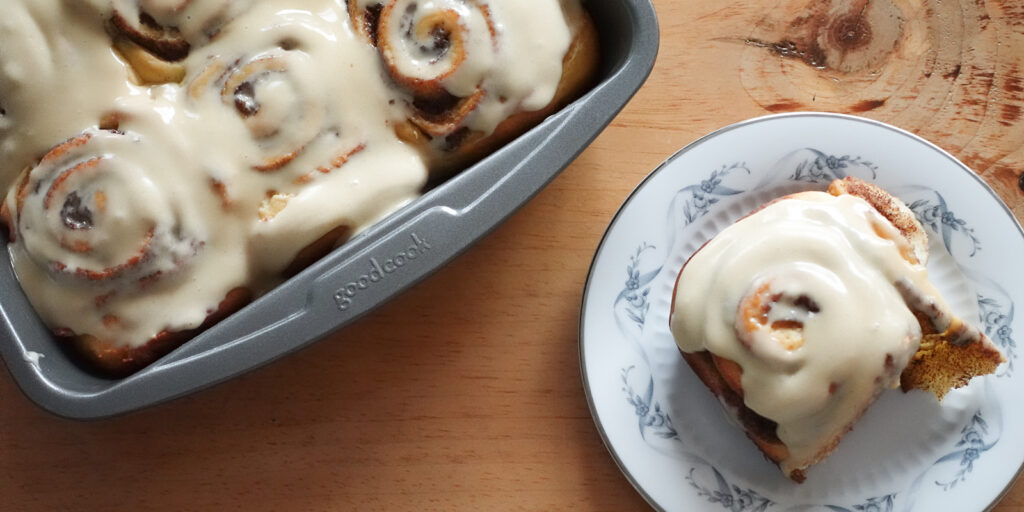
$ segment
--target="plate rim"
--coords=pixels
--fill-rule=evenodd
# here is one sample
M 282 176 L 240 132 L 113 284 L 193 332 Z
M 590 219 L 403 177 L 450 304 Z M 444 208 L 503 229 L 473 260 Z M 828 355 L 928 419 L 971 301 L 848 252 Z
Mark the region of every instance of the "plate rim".
M 655 167 L 634 187 L 621 203 L 609 221 L 594 252 L 585 281 L 580 307 L 577 341 L 581 382 L 592 419 L 606 449 L 620 471 L 644 500 L 655 510 L 666 512 L 665 508 L 654 499 L 627 468 L 613 445 L 606 429 L 599 419 L 585 360 L 584 328 L 587 316 L 586 307 L 592 290 L 591 286 L 599 255 L 605 248 L 611 232 L 628 206 L 645 186 L 650 181 L 674 161 L 711 139 L 732 131 L 753 125 L 797 118 L 820 118 L 850 122 L 861 123 L 906 137 L 925 146 L 951 162 L 981 185 L 983 191 L 991 195 L 1016 227 L 1020 237 L 1024 238 L 1024 228 L 1007 205 L 991 186 L 969 167 L 940 146 L 910 131 L 874 119 L 847 114 L 819 111 L 807 111 L 773 114 L 747 119 L 718 128 L 686 144 Z M 1024 458 L 1004 488 L 981 510 L 990 511 L 1007 495 L 1024 471 Z

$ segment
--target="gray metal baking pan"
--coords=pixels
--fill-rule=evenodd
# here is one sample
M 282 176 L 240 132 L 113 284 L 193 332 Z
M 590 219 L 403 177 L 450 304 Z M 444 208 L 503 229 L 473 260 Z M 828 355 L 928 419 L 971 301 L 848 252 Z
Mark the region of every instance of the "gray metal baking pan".
M 584 96 L 510 144 L 369 229 L 289 281 L 140 372 L 118 381 L 97 377 L 76 365 L 61 349 L 34 312 L 17 282 L 6 250 L 0 256 L 0 354 L 21 390 L 35 403 L 56 415 L 76 419 L 94 419 L 113 416 L 159 403 L 202 389 L 263 365 L 314 342 L 347 325 L 426 277 L 480 239 L 547 185 L 608 125 L 646 80 L 652 70 L 659 46 L 659 28 L 651 0 L 590 0 L 585 3 L 598 25 L 603 49 L 600 82 Z

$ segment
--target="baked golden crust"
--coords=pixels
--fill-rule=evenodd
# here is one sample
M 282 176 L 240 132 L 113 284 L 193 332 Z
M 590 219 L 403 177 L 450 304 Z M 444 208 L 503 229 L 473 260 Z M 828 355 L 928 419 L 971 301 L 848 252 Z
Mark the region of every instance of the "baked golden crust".
M 80 334 L 60 329 L 55 330 L 55 335 L 73 349 L 74 356 L 84 361 L 87 366 L 98 371 L 104 376 L 114 378 L 126 377 L 149 365 L 158 359 L 242 308 L 252 300 L 252 294 L 245 288 L 236 288 L 228 293 L 215 311 L 211 312 L 204 322 L 198 328 L 182 331 L 164 331 L 140 346 L 129 346 L 117 345 L 88 334 Z
M 967 328 L 960 319 L 955 320 L 949 328 L 942 332 L 937 332 L 932 323 L 925 315 L 915 312 L 920 320 L 924 334 L 920 347 L 901 374 L 901 388 L 905 391 L 919 389 L 933 393 L 940 400 L 951 390 L 965 386 L 973 376 L 993 374 L 1001 363 L 1005 362 L 1005 357 L 990 345 L 979 340 L 971 340 L 964 342 L 962 330 Z

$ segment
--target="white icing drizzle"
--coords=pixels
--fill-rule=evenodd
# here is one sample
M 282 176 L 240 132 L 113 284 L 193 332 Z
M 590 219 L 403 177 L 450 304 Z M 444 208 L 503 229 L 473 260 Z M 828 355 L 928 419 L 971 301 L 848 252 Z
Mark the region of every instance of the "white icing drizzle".
M 745 405 L 778 424 L 777 436 L 789 449 L 790 457 L 779 465 L 787 474 L 816 462 L 829 442 L 842 435 L 882 389 L 898 385 L 899 375 L 921 343 L 921 329 L 903 294 L 948 313 L 949 308 L 927 278 L 925 266 L 905 260 L 895 240 L 902 239 L 896 229 L 865 201 L 851 195 L 834 196 L 821 192 L 808 192 L 777 201 L 722 231 L 689 260 L 679 278 L 670 326 L 681 351 L 690 352 L 707 351 L 740 364 Z M 770 303 L 770 311 L 760 308 Z
M 97 14 L 82 6 L 67 6 L 75 3 L 59 0 L 5 2 L 4 15 L 0 17 L 0 107 L 6 112 L 0 123 L 0 184 L 9 185 L 17 174 L 57 143 L 76 135 L 86 128 L 95 125 L 98 119 L 112 107 L 114 98 L 129 96 L 140 92 L 125 79 L 125 67 L 114 54 L 102 24 L 97 22 Z
M 274 285 L 299 250 L 340 225 L 358 232 L 417 197 L 429 177 L 424 155 L 395 136 L 395 125 L 410 116 L 410 96 L 393 83 L 378 51 L 351 24 L 346 0 L 11 0 L 0 23 L 0 183 L 11 188 L 5 201 L 17 227 L 10 249 L 17 274 L 33 304 L 50 327 L 135 347 L 161 333 L 197 328 L 233 288 L 246 287 L 259 294 Z M 469 127 L 486 133 L 513 112 L 543 108 L 553 99 L 570 39 L 565 13 L 561 0 L 398 0 L 393 9 L 458 11 L 458 25 L 468 30 L 467 62 L 443 82 L 450 94 L 461 96 L 481 91 L 484 98 Z M 156 22 L 188 45 L 181 82 L 140 86 L 125 57 L 113 49 L 110 25 L 116 14 L 135 29 Z M 391 46 L 404 70 L 419 76 L 444 63 L 424 63 L 417 42 Z M 114 113 L 119 121 L 116 132 L 98 129 L 101 119 Z M 361 8 L 381 2 L 350 0 Z

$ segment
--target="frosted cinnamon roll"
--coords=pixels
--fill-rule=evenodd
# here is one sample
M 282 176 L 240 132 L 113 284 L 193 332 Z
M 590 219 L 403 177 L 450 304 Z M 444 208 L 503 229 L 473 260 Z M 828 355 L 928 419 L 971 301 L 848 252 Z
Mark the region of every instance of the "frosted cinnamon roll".
M 828 192 L 807 192 L 784 197 L 767 205 L 718 234 L 687 261 L 677 280 L 670 322 L 673 335 L 689 366 L 740 420 L 752 441 L 791 478 L 802 482 L 806 469 L 827 456 L 882 390 L 899 386 L 932 390 L 940 399 L 949 389 L 964 385 L 972 377 L 992 373 L 1004 358 L 990 341 L 956 317 L 927 277 L 927 235 L 912 213 L 903 203 L 880 188 L 848 177 L 831 185 Z M 933 344 L 949 348 L 940 358 L 931 358 Z M 918 368 L 922 359 L 929 359 L 927 372 Z
M 32 303 L 56 335 L 82 346 L 119 346 L 118 365 L 127 371 L 152 361 L 146 354 L 159 352 L 149 342 L 199 327 L 213 312 L 222 311 L 220 306 L 232 289 L 241 288 L 242 274 L 234 270 L 222 289 L 212 282 L 210 288 L 188 300 L 180 297 L 180 289 L 197 277 L 197 264 L 239 255 L 208 253 L 221 250 L 219 235 L 211 231 L 199 213 L 214 205 L 212 189 L 175 185 L 174 173 L 187 177 L 187 172 L 171 163 L 149 160 L 163 152 L 140 133 L 91 129 L 52 148 L 38 163 L 25 172 L 7 195 L 1 214 L 9 228 L 14 267 Z M 181 308 L 181 317 L 169 320 L 153 313 L 172 304 Z M 99 352 L 85 349 L 84 353 L 98 365 Z M 240 306 L 239 289 L 228 302 Z M 108 348 L 104 361 L 114 356 Z
M 305 152 L 326 151 L 324 161 L 296 176 L 295 180 L 311 180 L 313 171 L 325 173 L 344 164 L 350 157 L 365 147 L 363 142 L 342 141 L 339 127 L 331 125 L 329 106 L 325 101 L 323 88 L 304 80 L 312 75 L 316 65 L 307 53 L 275 49 L 255 56 L 236 59 L 213 58 L 188 86 L 189 97 L 198 101 L 207 95 L 214 95 L 243 122 L 254 142 L 252 154 L 244 156 L 256 172 L 271 172 L 280 171 Z
M 418 195 L 426 180 L 424 165 L 416 152 L 401 145 L 383 116 L 398 108 L 391 88 L 381 82 L 382 75 L 353 72 L 368 67 L 379 72 L 377 55 L 359 39 L 329 36 L 337 27 L 334 22 L 299 12 L 277 13 L 271 5 L 260 5 L 238 20 L 243 23 L 251 17 L 276 20 L 257 35 L 229 29 L 192 58 L 203 64 L 188 78 L 185 90 L 191 108 L 217 120 L 217 136 L 236 148 L 233 160 L 243 163 L 241 168 L 219 168 L 214 176 L 224 191 L 224 197 L 253 222 L 250 234 L 255 267 L 290 276 L 359 231 L 362 227 Z
M 423 2 L 419 0 L 348 0 L 349 14 L 354 30 L 377 48 L 388 74 L 407 96 L 408 118 L 395 127 L 399 137 L 424 151 L 439 172 L 466 165 L 522 132 L 580 93 L 594 74 L 597 64 L 597 37 L 591 19 L 579 6 L 569 3 L 538 5 L 519 3 L 492 3 L 475 0 L 445 0 L 437 2 Z M 534 30 L 557 42 L 552 48 L 559 52 L 559 58 L 537 54 L 531 43 L 532 35 L 507 31 L 506 25 L 521 23 L 529 19 Z M 532 59 L 553 64 L 547 68 L 532 70 L 538 75 L 513 77 L 508 74 L 518 59 Z M 561 77 L 554 82 L 542 79 L 544 73 Z M 552 83 L 553 87 L 535 87 L 544 82 Z
M 8 200 L 15 240 L 21 239 L 27 253 L 39 267 L 47 268 L 54 279 L 74 283 L 78 281 L 99 282 L 129 281 L 139 284 L 164 274 L 175 272 L 203 248 L 203 241 L 195 236 L 196 229 L 181 224 L 180 210 L 189 206 L 174 204 L 174 199 L 165 195 L 141 171 L 152 166 L 147 161 L 131 162 L 121 155 L 131 152 L 130 147 L 141 144 L 141 139 L 115 131 L 91 130 L 54 147 L 21 179 Z

